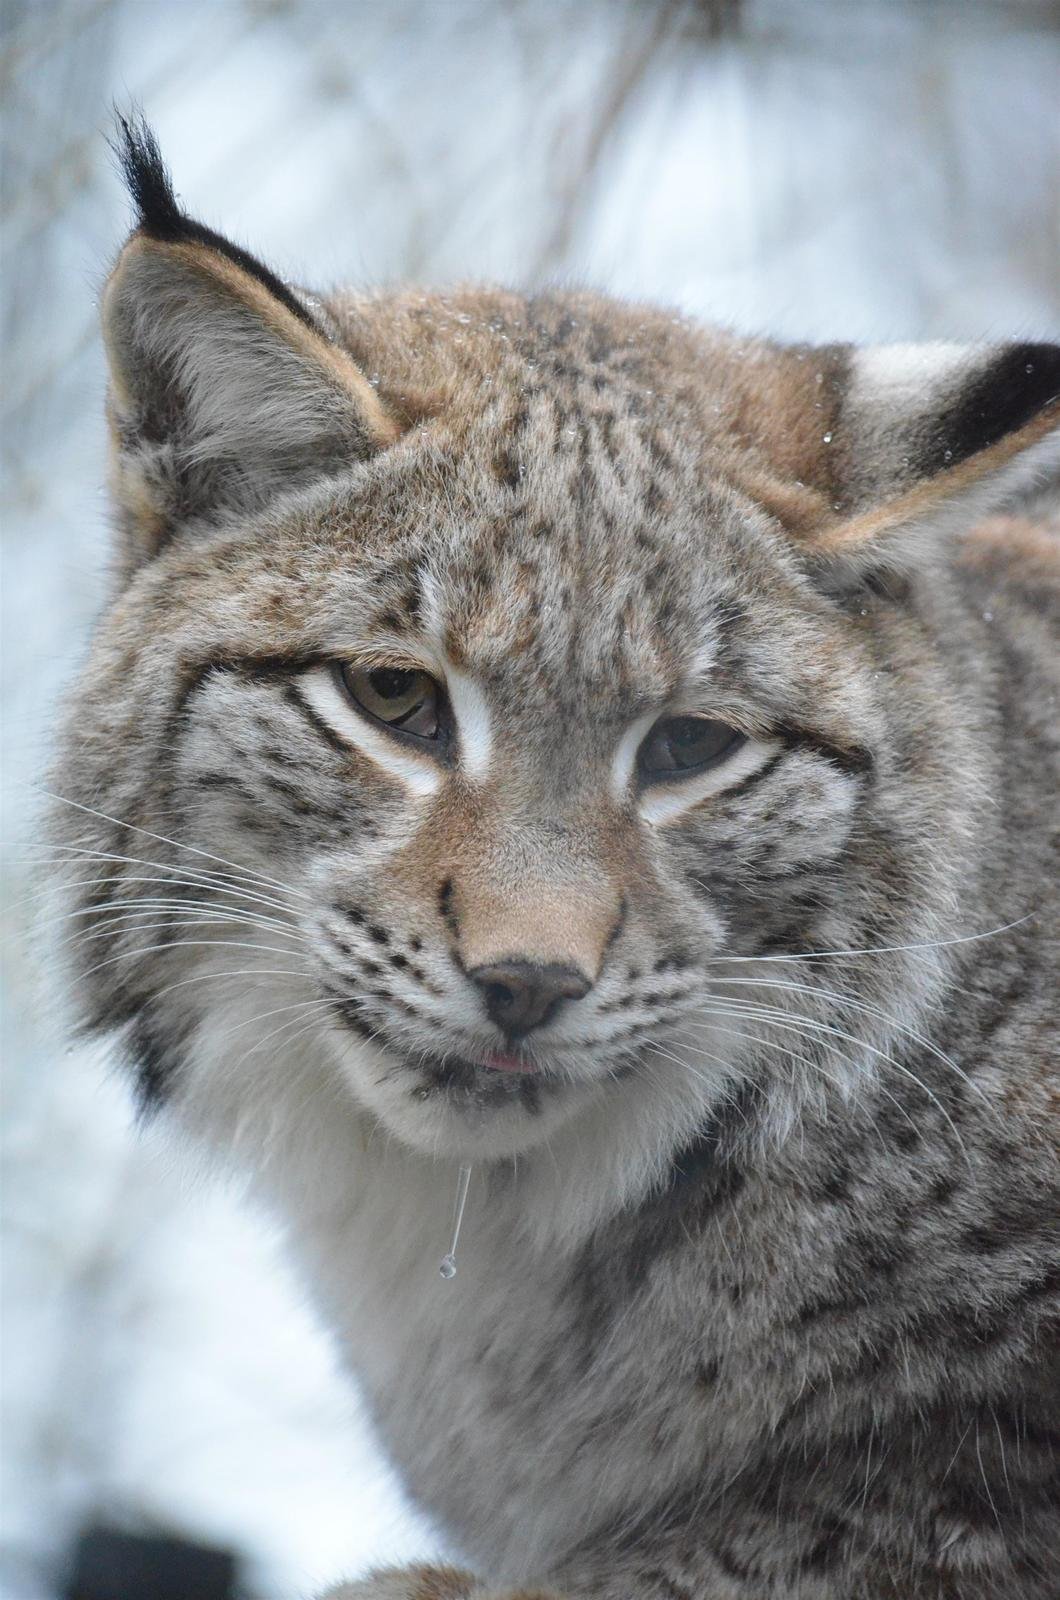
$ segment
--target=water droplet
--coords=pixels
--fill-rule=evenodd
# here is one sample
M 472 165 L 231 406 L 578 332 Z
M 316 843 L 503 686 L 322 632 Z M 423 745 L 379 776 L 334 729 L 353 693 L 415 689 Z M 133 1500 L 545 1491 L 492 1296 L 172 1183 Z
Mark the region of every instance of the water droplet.
M 983 620 L 990 623 L 993 619 L 993 612 L 988 610 L 982 613 Z
M 952 458 L 953 452 L 950 448 L 943 451 L 943 460 L 948 463 Z
M 1028 375 L 1033 373 L 1034 369 L 1034 363 L 1027 363 L 1025 369 L 1025 370 Z
M 859 613 L 861 617 L 867 617 L 869 613 L 868 612 L 867 608 L 861 608 Z
M 827 444 L 831 443 L 833 436 L 831 430 L 823 435 L 823 442 Z
M 451 1254 L 447 1254 L 440 1263 L 439 1268 L 439 1274 L 443 1279 L 450 1280 L 455 1277 L 457 1270 L 457 1266 L 454 1258 Z
M 466 313 L 456 313 L 456 320 L 462 324 L 468 324 L 472 321 L 470 314 Z

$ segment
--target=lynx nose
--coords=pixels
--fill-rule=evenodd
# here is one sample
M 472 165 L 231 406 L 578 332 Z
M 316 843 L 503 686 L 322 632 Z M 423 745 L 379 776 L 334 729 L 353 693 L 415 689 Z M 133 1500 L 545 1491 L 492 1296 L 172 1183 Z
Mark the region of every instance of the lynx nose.
M 589 980 L 573 967 L 557 964 L 541 964 L 519 959 L 513 959 L 475 967 L 469 975 L 482 992 L 489 1018 L 509 1036 L 525 1034 L 546 1020 L 562 1000 L 583 998 L 591 986 Z

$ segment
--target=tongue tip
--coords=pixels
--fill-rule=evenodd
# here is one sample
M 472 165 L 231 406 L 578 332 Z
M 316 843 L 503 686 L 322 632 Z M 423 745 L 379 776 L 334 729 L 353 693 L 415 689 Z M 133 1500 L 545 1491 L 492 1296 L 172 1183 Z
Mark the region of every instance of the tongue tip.
M 502 1072 L 527 1074 L 536 1071 L 534 1065 L 523 1058 L 500 1052 L 491 1052 L 486 1058 L 484 1065 L 491 1070 Z

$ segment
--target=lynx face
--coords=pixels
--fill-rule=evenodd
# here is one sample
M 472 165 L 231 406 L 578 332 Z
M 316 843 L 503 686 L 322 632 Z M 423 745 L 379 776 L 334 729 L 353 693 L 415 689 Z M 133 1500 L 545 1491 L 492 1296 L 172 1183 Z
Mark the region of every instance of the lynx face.
M 680 513 L 665 519 L 629 509 L 630 549 L 616 560 L 614 531 L 576 497 L 562 457 L 529 467 L 520 480 L 521 516 L 512 518 L 511 489 L 489 485 L 489 459 L 441 460 L 433 438 L 420 433 L 397 445 L 364 482 L 321 490 L 282 534 L 259 530 L 229 545 L 231 595 L 214 597 L 218 644 L 183 699 L 172 786 L 191 838 L 219 854 L 281 872 L 306 897 L 299 916 L 349 1086 L 394 1132 L 420 1146 L 516 1146 L 539 1138 L 588 1094 L 641 1069 L 703 1008 L 719 953 L 760 948 L 784 921 L 805 921 L 800 895 L 826 881 L 871 790 L 872 677 L 851 624 L 816 597 L 752 503 L 686 479 Z M 224 628 L 261 561 L 261 540 L 297 545 L 283 580 L 284 642 L 263 661 Z M 822 668 L 832 652 L 852 659 L 832 683 Z M 693 537 L 704 555 L 689 571 Z
M 142 215 L 105 295 L 122 577 L 76 699 L 58 789 L 78 806 L 66 836 L 84 929 L 77 980 L 94 1026 L 123 1026 L 148 1097 L 263 1094 L 282 1043 L 403 1142 L 430 1152 L 514 1154 L 613 1101 L 698 1112 L 742 1074 L 796 1099 L 827 1081 L 854 1088 L 895 1026 L 928 1000 L 940 957 L 908 950 L 938 938 L 954 900 L 952 838 L 982 776 L 962 713 L 959 675 L 930 651 L 917 614 L 922 592 L 946 603 L 936 548 L 949 525 L 1032 480 L 1054 450 L 1058 357 L 1050 348 L 873 352 L 788 350 L 706 334 L 674 318 L 581 294 L 522 298 L 493 291 L 313 301 L 178 212 L 152 146 L 129 146 L 130 176 Z M 867 946 L 894 948 L 865 978 L 815 961 L 779 972 L 762 959 Z

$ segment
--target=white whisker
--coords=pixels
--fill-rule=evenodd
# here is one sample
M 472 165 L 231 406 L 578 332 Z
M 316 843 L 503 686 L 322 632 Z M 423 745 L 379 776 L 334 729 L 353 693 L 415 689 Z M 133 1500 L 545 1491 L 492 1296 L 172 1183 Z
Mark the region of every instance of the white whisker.
M 995 937 L 1033 919 L 1034 912 L 1028 914 L 987 931 L 940 940 L 871 947 L 804 952 L 789 954 L 749 956 L 714 956 L 711 961 L 731 963 L 783 962 L 847 958 L 947 948 Z
M 250 1045 L 230 1066 L 229 1070 L 236 1071 L 245 1061 L 265 1047 L 269 1041 L 286 1032 L 294 1031 L 291 1038 L 286 1042 L 290 1043 L 316 1025 L 316 1019 L 312 1018 L 307 1022 L 300 1016 L 281 1024 Z M 278 1047 L 274 1052 L 273 1060 L 279 1055 Z
M 96 919 L 100 927 L 107 927 L 142 916 L 170 911 L 191 916 L 208 915 L 216 919 L 274 931 L 285 936 L 309 942 L 300 930 L 281 920 L 237 907 L 229 907 L 214 901 L 197 901 L 189 899 L 169 899 L 152 896 L 128 900 L 107 900 L 92 906 L 81 907 L 38 922 L 37 926 L 42 930 L 73 921 Z
M 280 916 L 254 905 L 243 905 L 238 901 L 215 897 L 212 888 L 200 889 L 198 894 L 184 893 L 182 885 L 158 879 L 158 887 L 148 893 L 125 895 L 112 890 L 108 898 L 95 901 L 87 900 L 75 906 L 67 915 L 90 917 L 103 908 L 119 909 L 131 912 L 154 905 L 167 906 L 177 909 L 208 908 L 214 915 L 247 916 L 271 925 L 294 931 L 299 927 L 290 915 Z M 120 888 L 135 880 L 118 878 L 113 880 Z M 107 880 L 93 880 L 95 886 Z M 58 921 L 62 918 L 57 915 L 51 921 Z M 160 890 L 172 890 L 163 894 Z
M 246 941 L 224 940 L 190 940 L 184 939 L 152 945 L 118 953 L 87 969 L 83 976 L 88 976 L 119 961 L 137 959 L 150 954 L 170 951 L 181 948 L 224 948 L 247 949 L 290 956 L 291 950 Z M 305 972 L 312 970 L 307 963 Z
M 304 892 L 268 875 L 234 862 L 215 853 L 128 822 L 58 794 L 43 789 L 43 794 L 48 798 L 110 823 L 115 826 L 127 829 L 176 848 L 218 863 L 245 878 L 254 879 L 286 894 L 292 894 L 304 899 L 310 898 Z
M 305 981 L 309 975 L 307 969 L 272 969 L 255 967 L 248 969 L 231 969 L 227 971 L 199 973 L 172 982 L 152 991 L 149 1003 L 154 1004 L 164 996 L 178 989 L 203 982 L 229 980 L 233 978 L 249 978 L 257 980 L 275 977 L 290 977 Z M 286 950 L 281 954 L 290 954 Z
M 822 1076 L 843 1094 L 845 1087 L 844 1082 L 826 1073 L 820 1062 L 779 1044 L 775 1040 L 748 1034 L 743 1029 L 735 1030 L 725 1029 L 713 1021 L 708 1025 L 691 1025 L 698 1031 L 723 1031 L 750 1042 L 759 1044 L 771 1051 L 778 1051 L 793 1060 L 810 1069 L 814 1074 Z M 916 1129 L 916 1124 L 896 1096 L 877 1079 L 873 1087 L 888 1099 L 911 1127 Z M 744 1020 L 744 1015 L 751 1021 L 760 1020 L 768 1024 L 777 1020 L 771 1015 L 761 1016 L 749 1008 L 745 1014 L 731 1014 L 723 1011 L 716 1013 L 720 1016 L 730 1016 L 730 1020 L 737 1022 Z M 822 1047 L 850 1066 L 849 1058 L 834 1045 L 824 1043 Z M 692 1044 L 693 1049 L 698 1051 L 700 1047 Z
M 170 877 L 164 880 L 221 893 L 238 894 L 292 915 L 292 907 L 286 902 L 262 893 L 260 886 L 250 879 L 250 888 L 232 873 L 220 873 L 199 869 L 190 869 L 184 864 L 173 864 L 80 846 L 69 845 L 59 847 L 69 854 L 37 863 L 49 865 L 71 865 L 70 856 L 82 859 L 124 863 L 151 868 L 154 873 L 168 873 Z M 18 902 L 23 904 L 51 893 L 62 893 L 67 887 L 84 886 L 112 880 L 102 875 L 98 878 L 80 880 L 74 885 L 62 880 L 51 884 Z M 156 881 L 152 878 L 139 879 L 133 875 L 115 874 L 115 882 Z
M 219 927 L 236 925 L 289 937 L 303 944 L 307 943 L 299 934 L 259 926 L 250 920 L 236 917 L 201 914 L 195 917 L 142 923 L 136 919 L 144 913 L 113 919 L 106 925 L 77 932 L 57 942 L 55 948 L 59 949 L 71 945 L 84 944 L 99 939 L 119 937 L 123 932 L 136 933 L 186 928 Z M 161 948 L 171 948 L 175 946 L 167 944 Z M 175 941 L 174 944 L 182 944 L 188 941 Z
M 810 1032 L 844 1040 L 873 1055 L 913 1082 L 934 1105 L 946 1122 L 966 1159 L 971 1162 L 963 1139 L 945 1108 L 930 1088 L 914 1073 L 885 1052 L 863 1040 L 827 1025 L 808 1018 L 793 1020 L 792 1015 L 777 1008 L 757 1008 L 750 1005 L 743 1012 L 743 1003 L 736 1000 L 735 1005 L 745 1014 L 756 1020 L 768 1022 L 773 1026 L 806 1034 Z
M 303 1011 L 311 1007 L 335 1007 L 336 1001 L 332 996 L 299 1001 L 259 1013 L 250 1018 L 245 1019 L 232 1027 L 224 1030 L 217 1036 L 222 1039 L 231 1037 L 246 1028 L 275 1016 L 295 1010 Z
M 720 981 L 739 987 L 765 987 L 837 1001 L 854 1011 L 883 1022 L 913 1041 L 950 1069 L 971 1089 L 987 1103 L 982 1091 L 956 1062 L 925 1036 L 886 1012 L 858 998 L 841 992 L 809 985 L 795 984 L 783 979 L 726 978 Z

